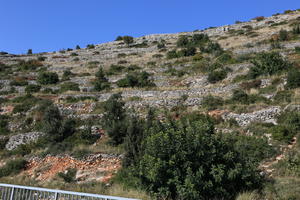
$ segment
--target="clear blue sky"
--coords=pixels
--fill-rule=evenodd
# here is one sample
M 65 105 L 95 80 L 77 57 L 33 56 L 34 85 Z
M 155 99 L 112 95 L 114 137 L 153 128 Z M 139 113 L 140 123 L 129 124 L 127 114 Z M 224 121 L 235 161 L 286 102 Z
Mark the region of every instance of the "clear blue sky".
M 289 9 L 296 9 L 300 8 L 300 0 L 0 0 L 0 51 L 6 51 L 12 53 L 26 53 L 27 49 L 32 48 L 34 52 L 42 52 L 59 50 L 65 48 L 74 48 L 77 44 L 83 47 L 89 44 L 96 44 L 114 40 L 119 35 L 131 35 L 135 37 L 153 33 L 170 33 L 186 31 L 192 31 L 196 29 L 201 29 L 212 26 L 216 26 L 234 23 L 236 20 L 245 21 L 257 16 L 268 16 Z

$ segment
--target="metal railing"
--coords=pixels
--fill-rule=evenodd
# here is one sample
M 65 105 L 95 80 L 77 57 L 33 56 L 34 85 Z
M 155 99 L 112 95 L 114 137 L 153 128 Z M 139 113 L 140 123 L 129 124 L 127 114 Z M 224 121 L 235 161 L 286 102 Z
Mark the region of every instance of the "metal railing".
M 0 200 L 136 200 L 138 199 L 134 199 L 118 197 L 104 195 L 100 195 L 84 193 L 75 192 L 59 190 L 50 189 L 34 187 L 30 187 L 17 185 L 5 184 L 0 184 Z

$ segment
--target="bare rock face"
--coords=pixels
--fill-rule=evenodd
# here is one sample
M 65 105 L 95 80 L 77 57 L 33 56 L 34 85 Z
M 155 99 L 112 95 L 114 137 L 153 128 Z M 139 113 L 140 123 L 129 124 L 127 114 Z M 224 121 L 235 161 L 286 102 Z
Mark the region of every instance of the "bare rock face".
M 31 142 L 35 141 L 40 137 L 46 134 L 42 132 L 30 132 L 28 133 L 20 134 L 10 137 L 5 147 L 8 150 L 13 150 L 17 148 L 19 146 L 23 144 L 27 144 Z

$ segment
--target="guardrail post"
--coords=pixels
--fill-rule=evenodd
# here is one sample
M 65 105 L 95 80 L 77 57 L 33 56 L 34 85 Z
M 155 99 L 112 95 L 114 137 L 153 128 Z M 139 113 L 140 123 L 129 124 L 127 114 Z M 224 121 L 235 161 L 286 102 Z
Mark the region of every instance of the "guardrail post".
M 58 192 L 55 192 L 55 195 L 54 200 L 58 200 Z
M 12 187 L 11 195 L 10 196 L 10 200 L 13 200 L 14 193 L 14 189 L 16 188 Z

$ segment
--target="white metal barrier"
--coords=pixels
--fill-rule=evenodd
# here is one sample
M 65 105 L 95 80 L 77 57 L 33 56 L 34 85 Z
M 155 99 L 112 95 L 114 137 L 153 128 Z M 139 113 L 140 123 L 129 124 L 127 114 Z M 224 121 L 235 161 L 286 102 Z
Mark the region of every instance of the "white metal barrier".
M 118 197 L 104 195 L 100 195 L 84 193 L 67 191 L 50 189 L 34 187 L 30 187 L 17 185 L 5 184 L 0 184 L 0 200 L 136 200 L 138 199 L 134 199 Z

